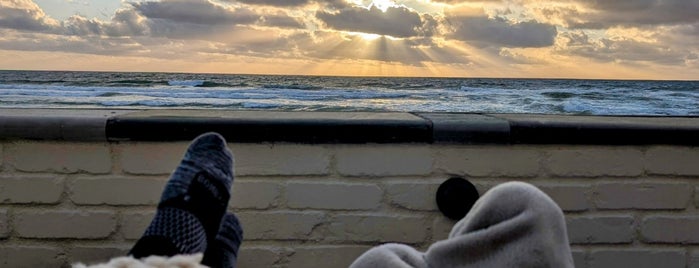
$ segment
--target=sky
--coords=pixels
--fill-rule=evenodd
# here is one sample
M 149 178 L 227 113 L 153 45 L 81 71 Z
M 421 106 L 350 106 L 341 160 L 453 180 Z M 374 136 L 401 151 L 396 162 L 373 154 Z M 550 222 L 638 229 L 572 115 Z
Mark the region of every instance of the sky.
M 53 70 L 120 71 L 372 76 L 554 78 L 613 79 L 667 79 L 698 80 L 699 74 L 699 0 L 292 0 L 0 0 L 0 70 Z

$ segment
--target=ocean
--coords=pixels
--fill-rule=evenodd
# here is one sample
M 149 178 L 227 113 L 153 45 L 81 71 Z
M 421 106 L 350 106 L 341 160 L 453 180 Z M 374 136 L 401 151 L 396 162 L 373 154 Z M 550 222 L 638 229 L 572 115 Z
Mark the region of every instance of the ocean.
M 212 109 L 302 111 L 378 111 L 560 114 L 611 115 L 699 116 L 699 81 L 638 81 L 616 80 L 538 79 L 357 77 L 292 76 L 165 73 L 85 72 L 35 71 L 0 71 L 0 108 L 98 108 L 121 109 Z

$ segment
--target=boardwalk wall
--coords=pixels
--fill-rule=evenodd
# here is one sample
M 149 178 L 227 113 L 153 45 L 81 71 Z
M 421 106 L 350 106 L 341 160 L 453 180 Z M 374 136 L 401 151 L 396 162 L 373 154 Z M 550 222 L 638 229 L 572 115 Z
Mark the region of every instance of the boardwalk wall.
M 454 222 L 444 217 L 436 208 L 435 193 L 439 184 L 451 176 L 461 176 L 474 183 L 481 193 L 500 183 L 514 180 L 530 182 L 548 193 L 565 212 L 575 260 L 577 267 L 699 267 L 699 148 L 683 139 L 699 126 L 692 117 L 665 125 L 632 118 L 639 133 L 655 139 L 650 130 L 678 137 L 676 142 L 645 142 L 639 137 L 631 137 L 632 142 L 603 142 L 580 138 L 580 144 L 567 143 L 517 142 L 514 132 L 516 124 L 508 118 L 507 142 L 488 141 L 488 135 L 475 135 L 472 127 L 455 127 L 454 122 L 473 124 L 472 120 L 452 120 L 448 133 L 435 131 L 440 123 L 427 116 L 411 115 L 427 121 L 428 141 L 401 141 L 371 140 L 332 141 L 321 135 L 308 141 L 249 140 L 233 137 L 235 125 L 209 126 L 226 134 L 235 157 L 236 176 L 229 210 L 239 215 L 245 230 L 245 240 L 240 254 L 239 267 L 345 267 L 357 256 L 372 246 L 388 242 L 405 243 L 424 249 L 434 242 L 445 238 Z M 121 137 L 109 136 L 112 113 L 101 111 L 102 116 L 81 117 L 70 112 L 60 115 L 35 110 L 29 111 L 5 110 L 0 120 L 0 190 L 0 267 L 61 267 L 78 261 L 93 263 L 124 254 L 140 236 L 153 216 L 162 188 L 188 145 L 183 131 L 171 134 L 182 139 L 155 140 L 121 135 L 135 130 L 119 130 Z M 59 134 L 46 134 L 73 119 L 83 130 L 101 120 L 103 129 L 84 132 L 63 129 Z M 455 129 L 466 129 L 470 140 L 456 139 Z M 595 127 L 612 119 L 596 117 Z M 561 117 L 560 124 L 572 121 L 570 117 Z M 544 126 L 551 126 L 552 121 L 540 120 Z M 120 111 L 118 117 L 134 112 Z M 493 127 L 484 130 L 492 134 Z M 173 131 L 164 126 L 162 131 Z

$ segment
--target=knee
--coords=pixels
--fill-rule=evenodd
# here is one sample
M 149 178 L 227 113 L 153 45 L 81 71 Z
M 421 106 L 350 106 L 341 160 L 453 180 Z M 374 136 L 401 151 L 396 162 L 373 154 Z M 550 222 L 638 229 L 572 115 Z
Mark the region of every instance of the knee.
M 499 185 L 491 189 L 482 196 L 474 205 L 468 215 L 457 224 L 459 230 L 453 230 L 453 232 L 461 233 L 494 225 L 498 223 L 507 221 L 518 215 L 525 214 L 538 221 L 546 221 L 556 225 L 564 224 L 564 219 L 562 210 L 551 198 L 536 187 L 530 184 L 522 182 L 508 182 Z

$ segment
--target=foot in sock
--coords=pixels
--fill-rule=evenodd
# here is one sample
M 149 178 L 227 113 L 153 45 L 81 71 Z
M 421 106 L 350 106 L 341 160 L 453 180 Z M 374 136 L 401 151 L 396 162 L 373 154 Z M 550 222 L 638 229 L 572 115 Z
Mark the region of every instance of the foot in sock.
M 230 268 L 234 268 L 237 260 L 238 250 L 241 244 L 243 237 L 243 231 L 238 219 L 233 213 L 225 215 L 220 228 L 215 240 L 208 247 L 203 259 L 202 264 L 211 267 Z
M 215 240 L 230 197 L 230 189 L 233 179 L 232 163 L 233 159 L 224 139 L 220 135 L 213 133 L 207 133 L 196 138 L 189 146 L 180 164 L 171 176 L 163 192 L 155 217 L 140 240 L 136 244 L 129 254 L 137 258 L 153 255 L 170 256 L 178 254 L 185 254 L 198 253 L 206 251 L 207 245 Z

